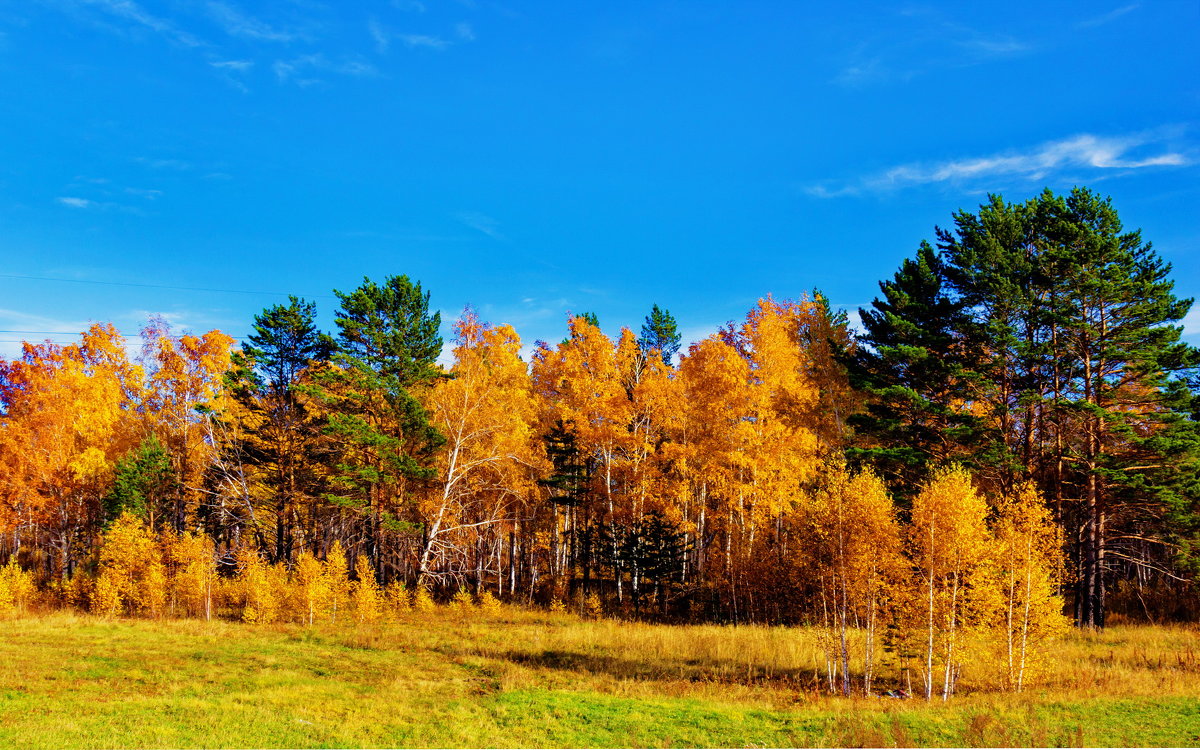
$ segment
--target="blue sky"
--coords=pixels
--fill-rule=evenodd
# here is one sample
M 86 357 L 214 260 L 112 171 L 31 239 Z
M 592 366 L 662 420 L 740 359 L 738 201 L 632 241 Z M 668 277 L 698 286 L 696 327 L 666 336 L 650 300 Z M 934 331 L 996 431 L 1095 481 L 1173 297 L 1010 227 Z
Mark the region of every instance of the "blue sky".
M 402 272 L 421 281 L 450 320 L 469 302 L 492 321 L 513 323 L 526 341 L 562 338 L 567 312 L 595 311 L 608 332 L 639 325 L 653 303 L 672 310 L 690 341 L 737 317 L 768 292 L 788 298 L 818 287 L 837 305 L 855 309 L 957 208 L 973 209 L 992 191 L 1013 200 L 1082 183 L 1111 196 L 1127 226 L 1139 227 L 1174 268 L 1179 295 L 1200 297 L 1200 5 L 1195 2 L 942 4 L 743 2 L 492 3 L 485 0 L 388 0 L 336 3 L 317 0 L 13 0 L 0 5 L 0 355 L 11 355 L 19 338 L 65 338 L 98 319 L 134 333 L 151 312 L 196 332 L 214 327 L 244 336 L 255 313 L 293 293 L 317 300 L 327 326 L 335 304 L 329 291 Z M 1200 344 L 1200 315 L 1188 320 L 1189 339 Z

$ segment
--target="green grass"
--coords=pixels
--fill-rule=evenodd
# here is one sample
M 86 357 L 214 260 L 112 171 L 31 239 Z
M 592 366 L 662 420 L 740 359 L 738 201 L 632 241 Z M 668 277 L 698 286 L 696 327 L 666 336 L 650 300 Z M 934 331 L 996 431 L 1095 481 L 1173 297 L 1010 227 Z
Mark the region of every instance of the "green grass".
M 48 747 L 703 746 L 1200 746 L 1200 636 L 1195 629 L 1113 628 L 1098 634 L 1076 633 L 1061 645 L 1046 683 L 1020 696 L 975 691 L 942 703 L 826 697 L 813 689 L 814 640 L 805 629 L 654 626 L 507 610 L 495 614 L 446 612 L 402 617 L 398 623 L 371 627 L 251 626 L 228 622 L 104 620 L 61 613 L 0 621 L 0 747 Z

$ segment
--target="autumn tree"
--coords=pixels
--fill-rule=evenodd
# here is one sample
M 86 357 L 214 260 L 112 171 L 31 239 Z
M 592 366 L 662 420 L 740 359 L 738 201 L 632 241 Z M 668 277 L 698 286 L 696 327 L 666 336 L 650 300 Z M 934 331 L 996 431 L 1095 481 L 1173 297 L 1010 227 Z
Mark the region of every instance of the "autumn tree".
M 428 394 L 428 406 L 434 426 L 446 437 L 445 449 L 438 457 L 435 487 L 419 505 L 424 532 L 417 585 L 424 585 L 430 577 L 470 573 L 479 587 L 486 564 L 478 549 L 469 556 L 470 547 L 502 524 L 512 525 L 522 514 L 521 507 L 532 488 L 532 473 L 540 467 L 534 450 L 536 409 L 527 365 L 519 358 L 520 339 L 510 326 L 493 327 L 481 321 L 469 308 L 455 325 L 455 347 L 451 378 L 441 380 Z M 463 570 L 462 562 L 473 559 L 474 571 Z M 489 567 L 499 575 L 499 560 L 494 558 Z
M 831 636 L 830 683 L 847 696 L 852 688 L 850 664 L 851 640 L 860 637 L 863 659 L 862 690 L 869 695 L 876 667 L 881 623 L 887 623 L 886 608 L 893 590 L 902 583 L 904 564 L 900 531 L 892 500 L 883 482 L 869 470 L 853 475 L 842 466 L 835 464 L 828 469 L 820 490 L 807 511 L 813 534 L 813 545 L 808 549 L 819 577 L 822 612 Z
M 0 530 L 11 534 L 18 550 L 23 541 L 53 551 L 54 569 L 61 578 L 70 577 L 79 561 L 89 554 L 102 516 L 102 498 L 107 494 L 115 461 L 137 443 L 138 427 L 134 418 L 142 381 L 142 370 L 128 361 L 123 340 L 113 326 L 96 324 L 83 334 L 79 345 L 25 344 L 20 358 L 0 362 L 0 485 Z
M 921 593 L 919 608 L 925 622 L 926 644 L 924 679 L 924 693 L 927 700 L 931 699 L 936 688 L 935 666 L 941 670 L 941 696 L 945 701 L 953 691 L 963 656 L 960 652 L 962 630 L 979 615 L 974 608 L 977 601 L 986 601 L 986 559 L 991 537 L 986 524 L 987 504 L 975 489 L 970 474 L 959 466 L 935 471 L 914 499 L 908 543 L 917 586 Z
M 1032 483 L 1024 483 L 1002 503 L 994 531 L 995 540 L 992 561 L 1002 602 L 1002 622 L 988 623 L 1001 634 L 1005 657 L 1004 686 L 1019 693 L 1028 682 L 1027 674 L 1045 659 L 1050 641 L 1064 632 L 1069 624 L 1063 613 L 1063 601 L 1059 592 L 1064 580 L 1064 558 L 1061 529 L 1054 521 L 1040 494 Z

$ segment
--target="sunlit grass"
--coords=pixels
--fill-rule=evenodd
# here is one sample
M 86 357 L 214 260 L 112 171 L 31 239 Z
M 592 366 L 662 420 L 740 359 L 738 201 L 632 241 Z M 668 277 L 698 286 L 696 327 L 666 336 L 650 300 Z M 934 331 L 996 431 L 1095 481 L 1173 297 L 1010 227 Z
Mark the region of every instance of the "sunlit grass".
M 1045 682 L 1020 695 L 966 690 L 946 704 L 876 698 L 835 699 L 819 692 L 821 657 L 814 632 L 802 628 L 667 626 L 599 620 L 504 608 L 497 613 L 439 611 L 402 616 L 398 622 L 375 626 L 251 626 L 232 622 L 104 620 L 64 613 L 0 620 L 0 747 L 619 746 L 1196 745 L 1200 743 L 1200 633 L 1194 628 L 1115 627 L 1099 633 L 1074 633 L 1057 646 Z

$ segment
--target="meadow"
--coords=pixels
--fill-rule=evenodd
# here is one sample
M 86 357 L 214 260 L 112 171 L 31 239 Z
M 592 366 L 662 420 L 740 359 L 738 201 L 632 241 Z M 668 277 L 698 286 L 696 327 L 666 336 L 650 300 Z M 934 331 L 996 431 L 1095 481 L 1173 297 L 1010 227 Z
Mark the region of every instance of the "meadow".
M 1056 645 L 1040 684 L 1019 695 L 971 689 L 971 674 L 964 674 L 962 691 L 948 702 L 829 696 L 820 689 L 823 658 L 815 630 L 803 628 L 653 625 L 506 608 L 491 612 L 469 608 L 403 613 L 390 623 L 374 625 L 251 625 L 227 621 L 111 619 L 61 612 L 0 619 L 0 747 L 149 747 L 618 746 L 1200 746 L 1200 630 L 1193 627 L 1117 626 L 1101 631 L 1073 631 Z

